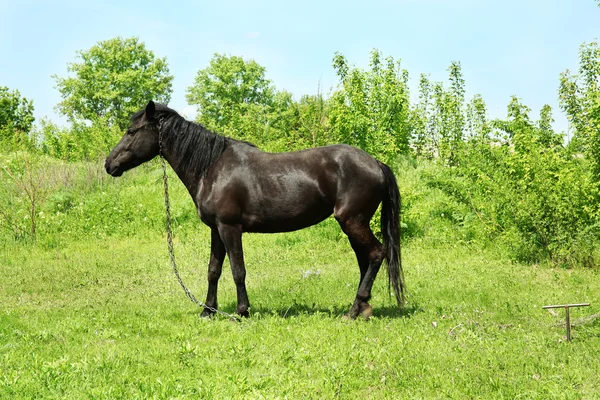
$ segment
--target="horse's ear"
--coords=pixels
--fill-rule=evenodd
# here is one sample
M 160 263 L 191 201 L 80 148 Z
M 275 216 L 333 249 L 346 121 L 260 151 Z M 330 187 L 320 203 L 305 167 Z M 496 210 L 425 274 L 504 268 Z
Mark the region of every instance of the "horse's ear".
M 145 110 L 146 118 L 147 119 L 152 119 L 154 118 L 155 110 L 155 104 L 151 99 L 147 105 Z

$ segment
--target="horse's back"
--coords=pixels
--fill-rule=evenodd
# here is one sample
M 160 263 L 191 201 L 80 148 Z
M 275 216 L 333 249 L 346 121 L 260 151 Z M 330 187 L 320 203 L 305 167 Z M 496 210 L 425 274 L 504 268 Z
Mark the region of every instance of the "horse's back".
M 305 178 L 317 183 L 323 195 L 327 197 L 334 205 L 341 192 L 347 192 L 353 188 L 364 190 L 376 190 L 384 185 L 385 181 L 378 161 L 363 150 L 346 144 L 337 144 L 292 152 L 278 153 L 254 153 L 256 162 L 252 165 L 252 170 L 259 180 L 268 185 L 274 179 L 288 178 L 292 186 L 297 183 L 294 178 Z

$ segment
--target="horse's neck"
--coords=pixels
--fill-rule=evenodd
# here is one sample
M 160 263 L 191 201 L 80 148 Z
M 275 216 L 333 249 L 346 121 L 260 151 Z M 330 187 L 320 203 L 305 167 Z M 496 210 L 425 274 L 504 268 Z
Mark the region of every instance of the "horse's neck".
M 175 152 L 175 148 L 174 141 L 164 141 L 162 145 L 162 155 L 172 168 L 187 189 L 194 200 L 196 196 L 202 174 L 202 171 L 196 171 L 192 169 L 184 168 L 181 158 Z
M 177 175 L 188 191 L 195 203 L 195 199 L 199 186 L 200 176 L 196 176 L 194 180 L 193 175 L 188 172 L 183 171 L 170 161 L 166 155 L 165 158 Z

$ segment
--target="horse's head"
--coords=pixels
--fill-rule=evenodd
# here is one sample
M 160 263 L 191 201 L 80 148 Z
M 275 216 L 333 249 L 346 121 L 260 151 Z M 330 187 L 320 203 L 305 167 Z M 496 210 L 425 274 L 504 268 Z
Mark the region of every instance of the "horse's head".
M 159 147 L 158 122 L 155 117 L 155 106 L 154 102 L 150 101 L 144 110 L 135 114 L 130 125 L 125 134 L 116 146 L 110 153 L 105 162 L 105 169 L 111 175 L 116 177 L 121 176 L 124 172 L 152 159 L 159 154 Z

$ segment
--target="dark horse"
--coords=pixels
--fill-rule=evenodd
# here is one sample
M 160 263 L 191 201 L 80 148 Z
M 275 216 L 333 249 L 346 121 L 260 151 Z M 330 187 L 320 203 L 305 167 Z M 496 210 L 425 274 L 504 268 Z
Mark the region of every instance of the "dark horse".
M 115 177 L 161 154 L 168 162 L 189 191 L 201 220 L 211 228 L 211 254 L 208 269 L 208 292 L 205 305 L 217 309 L 217 288 L 225 255 L 229 256 L 233 277 L 237 291 L 237 314 L 248 317 L 249 302 L 245 284 L 245 270 L 242 247 L 242 232 L 272 233 L 298 230 L 318 223 L 333 214 L 349 240 L 357 258 L 360 270 L 360 279 L 356 299 L 347 316 L 355 318 L 361 313 L 366 319 L 373 313 L 369 302 L 373 283 L 384 258 L 387 262 L 388 277 L 399 306 L 403 303 L 405 293 L 400 258 L 400 237 L 399 224 L 400 196 L 395 177 L 391 169 L 362 150 L 346 145 L 336 145 L 285 153 L 266 153 L 249 143 L 214 134 L 198 124 L 186 120 L 167 106 L 151 103 L 133 115 L 127 132 L 105 160 L 106 172 Z M 385 246 L 380 243 L 371 231 L 369 222 L 381 202 L 381 228 Z M 208 316 L 213 312 L 206 307 L 201 315 Z

